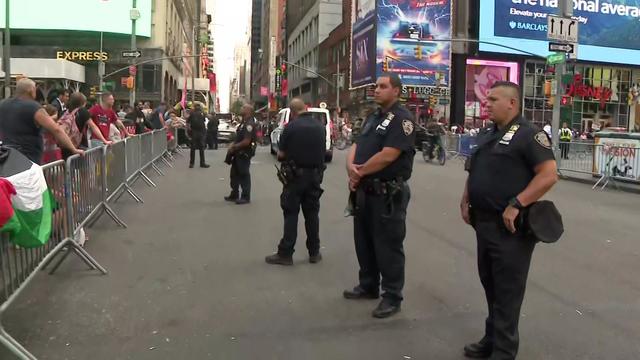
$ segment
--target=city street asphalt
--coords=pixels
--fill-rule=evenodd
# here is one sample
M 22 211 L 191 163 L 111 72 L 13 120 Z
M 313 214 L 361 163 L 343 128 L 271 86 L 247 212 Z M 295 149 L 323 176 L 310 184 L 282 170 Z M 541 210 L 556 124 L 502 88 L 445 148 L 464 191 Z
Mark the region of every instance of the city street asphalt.
M 145 201 L 140 205 L 125 196 L 113 208 L 128 223 L 128 229 L 120 229 L 105 216 L 88 232 L 87 250 L 110 271 L 105 277 L 89 270 L 76 258 L 71 256 L 55 275 L 40 274 L 2 319 L 6 329 L 39 358 L 56 360 L 169 359 L 364 359 L 371 360 L 408 359 L 461 360 L 463 344 L 481 339 L 487 309 L 476 266 L 476 243 L 472 229 L 460 220 L 458 204 L 466 175 L 459 160 L 451 159 L 445 167 L 429 164 L 416 155 L 407 223 L 405 299 L 401 313 L 391 319 L 375 320 L 370 314 L 377 301 L 349 301 L 342 298 L 342 290 L 356 285 L 358 268 L 353 245 L 351 219 L 343 217 L 347 194 L 343 152 L 337 152 L 326 173 L 321 208 L 321 240 L 324 259 L 320 264 L 308 264 L 302 215 L 293 267 L 265 265 L 264 257 L 274 252 L 282 231 L 282 218 L 279 203 L 280 185 L 275 176 L 274 161 L 267 148 L 261 148 L 252 165 L 253 192 L 251 205 L 240 206 L 223 201 L 228 192 L 228 167 L 223 163 L 224 151 L 206 151 L 211 169 L 187 169 L 188 160 L 177 156 L 174 169 L 166 169 L 166 177 L 154 177 L 159 187 L 155 190 L 140 182 L 133 186 Z M 593 191 L 588 184 L 560 181 L 547 198 L 555 201 L 563 216 L 566 232 L 558 244 L 536 246 L 520 323 L 520 359 L 640 360 L 640 195 L 609 190 Z M 0 349 L 0 359 L 13 359 L 4 349 Z

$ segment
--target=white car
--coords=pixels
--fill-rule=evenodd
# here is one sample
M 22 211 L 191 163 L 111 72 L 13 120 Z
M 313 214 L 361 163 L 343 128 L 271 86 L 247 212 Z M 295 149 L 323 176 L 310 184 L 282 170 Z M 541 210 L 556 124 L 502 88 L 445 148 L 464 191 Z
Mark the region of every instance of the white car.
M 225 142 L 230 142 L 234 140 L 236 135 L 237 125 L 228 120 L 223 119 L 219 121 L 218 130 L 218 140 Z
M 332 125 L 329 112 L 327 109 L 317 108 L 308 108 L 306 112 L 311 113 L 313 117 L 319 121 L 325 126 L 326 132 L 326 147 L 325 162 L 331 162 L 333 157 L 332 129 Z M 270 136 L 271 142 L 271 154 L 276 155 L 278 151 L 278 146 L 280 135 L 289 122 L 290 114 L 291 112 L 289 108 L 284 108 L 278 112 L 278 125 L 272 132 Z

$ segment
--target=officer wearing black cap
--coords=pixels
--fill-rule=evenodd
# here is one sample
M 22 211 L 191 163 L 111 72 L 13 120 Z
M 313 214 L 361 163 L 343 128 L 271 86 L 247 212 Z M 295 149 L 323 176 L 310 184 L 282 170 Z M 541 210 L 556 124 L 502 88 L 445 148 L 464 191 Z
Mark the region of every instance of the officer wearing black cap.
M 236 138 L 233 144 L 229 147 L 226 160 L 231 163 L 230 178 L 231 192 L 229 196 L 225 197 L 226 201 L 234 202 L 239 205 L 250 203 L 251 195 L 251 183 L 250 168 L 251 158 L 255 155 L 256 143 L 256 123 L 254 117 L 254 107 L 246 103 L 241 109 L 242 121 L 236 132 Z
M 281 179 L 284 185 L 281 197 L 281 205 L 284 217 L 284 235 L 279 244 L 277 253 L 266 257 L 265 261 L 270 264 L 293 265 L 292 256 L 297 237 L 298 215 L 301 207 L 305 220 L 305 227 L 307 235 L 307 240 L 306 244 L 309 255 L 309 262 L 314 263 L 321 261 L 319 232 L 319 220 L 320 198 L 323 192 L 321 185 L 325 168 L 324 162 L 326 147 L 326 131 L 324 125 L 316 119 L 309 113 L 305 113 L 305 103 L 301 100 L 295 97 L 290 103 L 290 121 L 283 131 L 279 139 L 278 160 L 282 162 Z
M 380 108 L 365 120 L 361 134 L 351 149 L 347 161 L 347 167 L 352 203 L 354 210 L 354 232 L 356 252 L 360 268 L 359 275 L 359 284 L 351 290 L 345 290 L 343 294 L 346 299 L 378 299 L 380 286 L 384 292 L 382 300 L 372 314 L 376 318 L 388 317 L 400 311 L 404 281 L 405 256 L 403 250 L 403 243 L 406 233 L 406 211 L 410 197 L 410 190 L 406 182 L 411 176 L 414 156 L 415 126 L 412 114 L 398 102 L 401 89 L 401 81 L 396 74 L 383 74 L 376 81 L 375 99 Z
M 536 240 L 525 227 L 521 214 L 530 206 L 541 198 L 557 181 L 556 164 L 548 135 L 520 116 L 520 91 L 518 85 L 510 82 L 496 82 L 488 94 L 488 114 L 494 125 L 482 131 L 477 140 L 477 148 L 465 166 L 469 174 L 461 201 L 461 213 L 464 221 L 475 228 L 477 240 L 479 273 L 488 304 L 488 313 L 484 337 L 478 342 L 464 347 L 465 356 L 475 358 L 489 358 L 493 360 L 515 359 L 519 346 L 518 324 L 530 263 Z

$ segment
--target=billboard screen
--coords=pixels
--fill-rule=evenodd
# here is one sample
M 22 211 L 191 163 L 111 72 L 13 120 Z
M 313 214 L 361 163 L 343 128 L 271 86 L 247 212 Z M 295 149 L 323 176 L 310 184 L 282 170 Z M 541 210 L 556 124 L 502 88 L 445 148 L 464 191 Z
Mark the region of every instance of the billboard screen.
M 465 100 L 465 123 L 470 122 L 474 127 L 478 125 L 477 120 L 484 120 L 488 119 L 487 106 L 487 98 L 489 90 L 494 83 L 500 81 L 510 81 L 518 84 L 519 68 L 517 62 L 511 62 L 493 61 L 477 59 L 467 59 L 466 63 Z
M 11 0 L 11 9 L 10 28 L 15 29 L 58 30 L 66 30 L 89 31 L 127 34 L 131 34 L 131 23 L 130 12 L 132 5 L 131 0 L 64 0 L 63 5 L 60 1 L 44 0 Z M 136 7 L 141 14 L 136 24 L 136 32 L 138 36 L 151 37 L 151 30 L 152 0 L 138 0 Z M 5 0 L 0 0 L 0 29 L 5 27 Z M 89 14 L 78 17 L 74 14 Z
M 443 42 L 434 40 L 451 38 L 451 0 L 377 0 L 377 50 L 376 69 L 378 74 L 383 73 L 383 61 L 387 55 L 400 61 L 389 60 L 389 71 L 397 73 L 405 85 L 427 85 L 432 86 L 448 84 L 451 53 L 450 42 Z
M 351 87 L 358 87 L 374 83 L 375 81 L 375 48 L 376 44 L 375 33 L 375 0 L 354 0 L 352 4 L 351 70 Z
M 579 38 L 578 59 L 582 60 L 640 65 L 640 40 L 640 0 L 574 0 L 574 17 L 579 23 Z M 547 14 L 558 14 L 557 1 L 551 0 L 480 0 L 480 40 L 502 44 L 542 56 L 548 56 L 547 25 Z M 485 51 L 517 54 L 521 52 L 494 45 L 480 43 L 480 50 Z

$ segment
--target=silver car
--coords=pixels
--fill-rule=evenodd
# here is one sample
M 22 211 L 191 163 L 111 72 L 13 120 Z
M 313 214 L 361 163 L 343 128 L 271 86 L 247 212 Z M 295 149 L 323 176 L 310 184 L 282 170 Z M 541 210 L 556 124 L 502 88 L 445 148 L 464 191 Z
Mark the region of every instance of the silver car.
M 236 135 L 237 126 L 234 122 L 227 120 L 220 120 L 218 127 L 218 141 L 230 142 L 234 140 Z

